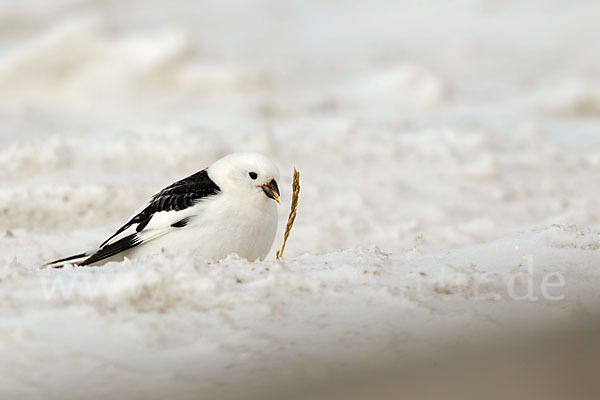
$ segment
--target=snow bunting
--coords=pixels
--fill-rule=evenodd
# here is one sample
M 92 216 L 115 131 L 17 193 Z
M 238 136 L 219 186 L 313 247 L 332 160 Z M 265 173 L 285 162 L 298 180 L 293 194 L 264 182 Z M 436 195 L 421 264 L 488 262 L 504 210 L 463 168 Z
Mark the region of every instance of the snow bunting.
M 276 165 L 266 157 L 257 153 L 234 153 L 220 159 L 207 168 L 168 186 L 155 195 L 119 229 L 94 250 L 51 262 L 45 265 L 58 268 L 67 264 L 80 265 L 98 265 L 111 261 L 119 261 L 126 257 L 131 258 L 159 253 L 164 249 L 177 250 L 195 249 L 200 256 L 207 259 L 219 259 L 235 253 L 250 260 L 264 259 L 272 246 L 277 228 L 277 212 L 275 202 L 279 203 L 280 192 L 278 187 L 279 171 Z

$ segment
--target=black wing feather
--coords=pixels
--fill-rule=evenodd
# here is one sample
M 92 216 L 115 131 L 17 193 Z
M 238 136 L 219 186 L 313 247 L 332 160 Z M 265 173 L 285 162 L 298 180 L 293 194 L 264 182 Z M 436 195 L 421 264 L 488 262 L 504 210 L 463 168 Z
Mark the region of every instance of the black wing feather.
M 121 252 L 129 249 L 139 245 L 142 241 L 137 234 L 132 234 L 116 241 L 116 242 L 101 248 L 84 261 L 79 264 L 81 266 L 89 265 L 105 259 L 115 255 Z
M 42 266 L 48 266 L 52 264 L 61 263 L 67 263 L 72 260 L 78 259 L 86 256 L 86 252 L 63 258 L 46 263 Z M 53 268 L 62 268 L 63 266 L 64 265 L 60 265 Z
M 186 217 L 172 224 L 171 227 L 180 228 L 187 226 L 192 218 L 190 217 Z
M 140 212 L 119 229 L 100 246 L 102 248 L 113 238 L 134 224 L 138 224 L 135 231 L 140 232 L 145 228 L 155 213 L 165 211 L 180 211 L 192 206 L 202 199 L 217 194 L 220 190 L 219 186 L 214 183 L 210 178 L 206 169 L 198 172 L 172 184 L 153 196 L 148 205 Z

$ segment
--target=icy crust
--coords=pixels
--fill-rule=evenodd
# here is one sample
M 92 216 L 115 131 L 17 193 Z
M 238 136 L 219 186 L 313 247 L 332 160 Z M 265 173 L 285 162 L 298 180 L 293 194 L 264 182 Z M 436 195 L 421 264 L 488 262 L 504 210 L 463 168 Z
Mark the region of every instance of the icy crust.
M 519 298 L 522 280 L 531 274 L 536 279 L 551 271 L 566 274 L 594 273 L 594 257 L 600 248 L 600 231 L 557 225 L 545 229 L 517 235 L 484 244 L 436 252 L 425 252 L 415 248 L 405 252 L 387 253 L 374 246 L 366 249 L 356 248 L 319 255 L 306 253 L 290 259 L 250 263 L 233 255 L 222 261 L 204 261 L 192 252 L 183 255 L 167 252 L 145 260 L 127 260 L 121 263 L 110 263 L 101 268 L 68 268 L 61 270 L 44 269 L 40 271 L 18 264 L 3 267 L 5 271 L 28 271 L 29 278 L 38 277 L 45 290 L 36 295 L 49 303 L 80 304 L 88 303 L 101 308 L 129 304 L 135 308 L 148 309 L 167 309 L 173 307 L 190 307 L 198 310 L 225 309 L 274 297 L 281 301 L 280 295 L 288 293 L 292 303 L 303 293 L 320 301 L 341 294 L 363 290 L 371 296 L 356 296 L 362 301 L 370 302 L 395 297 L 422 302 L 424 296 L 438 297 L 457 295 L 469 300 L 510 300 L 511 293 L 502 293 L 501 287 L 509 284 L 509 280 L 515 278 L 515 293 Z M 564 288 L 556 291 L 574 294 L 573 288 L 566 283 Z M 56 277 L 75 281 L 53 282 Z M 582 282 L 572 282 L 573 285 L 587 285 Z M 421 288 L 422 293 L 412 293 Z
M 546 325 L 564 325 L 600 314 L 597 287 L 600 282 L 599 231 L 566 226 L 557 226 L 507 237 L 490 243 L 437 252 L 424 252 L 416 248 L 407 252 L 385 253 L 377 248 L 351 249 L 323 254 L 305 254 L 279 261 L 273 260 L 251 263 L 233 256 L 218 262 L 201 262 L 191 254 L 162 254 L 147 260 L 112 263 L 96 268 L 39 269 L 16 262 L 0 266 L 0 293 L 3 321 L 0 331 L 3 359 L 0 382 L 5 394 L 42 393 L 53 395 L 61 394 L 67 381 L 72 397 L 90 385 L 112 379 L 112 388 L 125 388 L 140 380 L 162 379 L 166 370 L 174 380 L 163 390 L 216 390 L 225 378 L 234 386 L 242 376 L 260 386 L 262 377 L 285 376 L 293 371 L 305 377 L 301 365 L 337 360 L 343 365 L 358 357 L 428 350 L 448 342 L 476 343 L 480 338 Z M 95 369 L 94 375 L 84 375 L 79 366 Z M 93 396 L 103 392 L 102 386 L 94 386 Z M 24 375 L 24 371 L 36 369 L 36 376 Z

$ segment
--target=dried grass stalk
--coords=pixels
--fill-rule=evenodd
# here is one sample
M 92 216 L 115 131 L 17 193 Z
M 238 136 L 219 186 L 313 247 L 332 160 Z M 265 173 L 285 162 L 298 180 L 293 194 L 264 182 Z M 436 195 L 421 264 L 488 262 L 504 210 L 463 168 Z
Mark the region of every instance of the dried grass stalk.
M 293 193 L 292 197 L 290 213 L 288 219 L 284 235 L 284 239 L 282 245 L 281 250 L 276 252 L 276 258 L 279 259 L 283 256 L 284 249 L 296 217 L 297 211 L 298 201 L 300 189 L 300 175 L 298 171 L 294 169 L 292 188 Z

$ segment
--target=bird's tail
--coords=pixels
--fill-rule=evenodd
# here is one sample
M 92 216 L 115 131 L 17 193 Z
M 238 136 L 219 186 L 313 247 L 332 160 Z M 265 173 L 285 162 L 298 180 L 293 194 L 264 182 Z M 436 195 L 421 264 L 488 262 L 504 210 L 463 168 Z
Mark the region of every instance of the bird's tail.
M 60 259 L 44 264 L 43 267 L 62 268 L 67 264 L 78 265 L 86 260 L 90 255 L 86 252 L 83 253 L 64 258 Z

